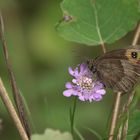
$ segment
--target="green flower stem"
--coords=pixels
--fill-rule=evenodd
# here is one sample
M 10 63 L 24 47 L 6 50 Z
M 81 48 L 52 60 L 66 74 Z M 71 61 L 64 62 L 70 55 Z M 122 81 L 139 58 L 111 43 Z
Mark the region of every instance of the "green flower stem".
M 70 117 L 71 129 L 71 133 L 74 138 L 74 126 L 75 114 L 77 102 L 77 97 L 75 97 L 73 105 L 73 106 L 72 110 L 70 107 Z

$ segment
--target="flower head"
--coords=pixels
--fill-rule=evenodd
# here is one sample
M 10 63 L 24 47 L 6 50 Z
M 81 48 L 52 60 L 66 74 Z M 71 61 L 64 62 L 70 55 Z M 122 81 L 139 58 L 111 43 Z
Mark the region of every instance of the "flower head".
M 73 95 L 78 97 L 81 101 L 87 101 L 89 100 L 90 102 L 95 101 L 99 101 L 103 98 L 102 97 L 106 92 L 104 88 L 104 86 L 101 82 L 96 79 L 93 79 L 93 73 L 89 70 L 87 65 L 83 63 L 84 64 L 81 64 L 74 69 L 74 71 L 70 66 L 69 69 L 69 73 L 72 77 L 73 76 L 72 82 L 67 82 L 65 86 L 66 86 L 67 90 L 66 89 L 63 93 L 64 96 L 69 97 Z

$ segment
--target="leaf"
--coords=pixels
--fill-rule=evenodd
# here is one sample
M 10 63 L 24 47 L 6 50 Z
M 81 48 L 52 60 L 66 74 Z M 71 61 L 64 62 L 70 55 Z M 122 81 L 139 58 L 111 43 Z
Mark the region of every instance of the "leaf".
M 77 135 L 78 136 L 80 140 L 85 140 L 81 133 L 79 131 L 75 126 L 74 129 L 74 130 Z
M 73 140 L 73 139 L 70 133 L 68 132 L 61 133 L 59 130 L 54 130 L 49 128 L 47 129 L 46 129 L 44 134 L 36 134 L 32 135 L 31 140 Z
M 92 129 L 87 127 L 84 128 L 86 129 L 98 138 L 98 140 L 102 140 L 102 137 L 99 133 Z
M 138 133 L 140 132 L 140 110 L 135 110 L 130 116 L 129 122 L 128 133 L 126 140 L 133 140 Z
M 85 44 L 90 45 L 96 45 L 104 43 L 111 43 L 119 39 L 124 36 L 127 32 L 131 30 L 135 27 L 137 23 L 140 18 L 140 9 L 138 5 L 138 0 L 64 0 L 61 4 L 61 8 L 63 12 L 63 18 L 58 24 L 56 28 L 59 34 L 67 40 Z

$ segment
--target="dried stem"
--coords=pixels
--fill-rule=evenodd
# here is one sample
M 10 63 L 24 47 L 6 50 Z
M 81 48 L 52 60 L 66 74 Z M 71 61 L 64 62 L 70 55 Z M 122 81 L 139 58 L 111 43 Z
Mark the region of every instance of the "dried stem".
M 0 38 L 2 42 L 2 46 L 4 55 L 5 61 L 9 76 L 12 88 L 13 94 L 13 95 L 17 109 L 20 120 L 30 140 L 31 131 L 30 133 L 30 127 L 26 118 L 26 114 L 24 106 L 23 100 L 20 94 L 20 92 L 18 88 L 14 74 L 12 68 L 8 55 L 8 51 L 5 38 L 4 35 L 4 26 L 3 19 L 1 13 L 0 14 Z
M 129 110 L 131 102 L 132 102 L 135 92 L 136 91 L 133 91 L 129 94 L 128 99 L 122 110 L 122 113 L 120 114 L 122 117 L 125 112 L 127 114 L 126 119 L 123 126 L 122 133 L 122 140 L 125 140 L 127 135 L 128 127 L 129 114 Z
M 132 44 L 133 46 L 137 44 L 140 37 L 140 23 L 139 23 L 135 34 L 133 39 Z
M 124 103 L 124 105 L 121 112 L 119 116 L 119 118 L 123 117 L 124 113 L 126 113 L 127 114 L 125 118 L 125 122 L 121 125 L 120 126 L 119 131 L 118 129 L 117 140 L 123 139 L 121 140 L 125 140 L 125 139 L 127 135 L 128 125 L 129 115 L 129 111 L 130 105 L 133 99 L 133 96 L 131 96 L 135 94 L 133 92 L 135 91 L 132 91 L 131 94 L 130 93 L 127 101 L 125 105 Z
M 17 129 L 18 130 L 20 135 L 22 139 L 23 140 L 29 140 L 27 135 L 21 123 L 14 107 L 11 101 L 5 88 L 1 79 L 0 77 L 0 95 L 2 99 L 2 100 L 4 103 L 10 115 L 13 120 L 15 125 L 16 125 Z
M 104 44 L 102 42 L 101 46 L 103 53 L 106 53 L 106 48 Z
M 118 132 L 116 140 L 121 140 L 121 135 L 122 137 L 121 133 L 122 135 L 122 127 L 124 126 L 121 125 L 118 130 Z
M 125 120 L 125 124 L 124 124 L 122 132 L 122 138 L 120 139 L 125 140 L 126 140 L 126 139 L 128 128 L 129 115 L 129 110 L 127 113 L 127 119 Z
M 113 109 L 111 122 L 109 134 L 109 140 L 113 140 L 114 139 L 114 135 L 116 126 L 117 120 L 119 109 L 121 98 L 122 92 L 117 92 L 119 93 L 116 93 L 115 101 Z

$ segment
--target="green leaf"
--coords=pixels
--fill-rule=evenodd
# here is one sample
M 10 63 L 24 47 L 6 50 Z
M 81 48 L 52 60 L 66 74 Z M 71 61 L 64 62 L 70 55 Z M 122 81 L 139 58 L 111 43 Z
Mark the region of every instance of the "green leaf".
M 63 0 L 62 4 L 61 2 L 61 6 L 63 13 L 63 18 L 58 24 L 56 28 L 59 34 L 66 39 L 72 41 L 89 45 L 96 45 L 104 43 L 111 43 L 119 39 L 124 36 L 127 32 L 131 30 L 135 27 L 137 23 L 140 18 L 140 9 L 138 5 L 138 0 Z
M 73 140 L 73 139 L 70 133 L 68 132 L 61 133 L 59 130 L 46 129 L 44 134 L 36 134 L 32 135 L 31 140 Z
M 81 133 L 79 131 L 75 126 L 74 129 L 74 130 L 77 135 L 78 136 L 80 140 L 85 140 Z
M 128 133 L 126 140 L 133 140 L 138 133 L 140 132 L 140 110 L 135 110 L 130 116 L 129 122 Z
M 98 138 L 98 140 L 102 140 L 102 137 L 99 133 L 92 129 L 87 127 L 84 128 L 86 129 Z

